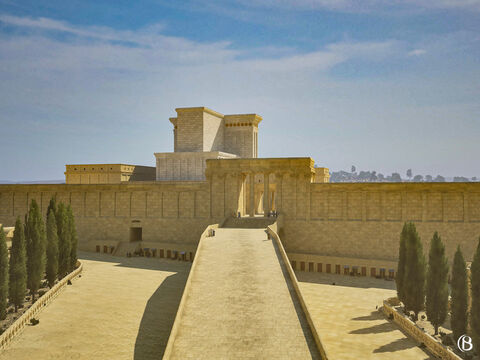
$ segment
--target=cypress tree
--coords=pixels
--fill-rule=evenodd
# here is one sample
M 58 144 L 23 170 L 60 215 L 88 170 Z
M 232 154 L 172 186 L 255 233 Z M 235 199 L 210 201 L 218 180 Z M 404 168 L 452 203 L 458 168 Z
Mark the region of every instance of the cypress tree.
M 35 295 L 39 287 L 45 270 L 46 256 L 46 237 L 44 225 L 38 205 L 35 200 L 32 200 L 29 212 L 27 228 L 28 229 L 27 248 L 27 285 L 32 295 L 32 302 L 34 301 Z
M 423 252 L 423 247 L 419 236 L 413 223 L 408 223 L 408 234 L 406 238 L 406 257 L 404 289 L 405 301 L 405 305 L 408 310 L 414 311 L 415 315 L 415 321 L 418 320 L 418 313 L 424 308 L 425 300 L 425 258 Z
M 440 236 L 435 232 L 430 245 L 428 269 L 426 284 L 426 312 L 428 319 L 434 327 L 436 336 L 438 333 L 438 327 L 444 323 L 448 312 L 448 276 L 449 268 L 447 259 L 445 255 L 445 247 L 441 240 Z
M 9 269 L 8 250 L 6 242 L 6 238 L 3 227 L 2 225 L 0 228 L 0 320 L 5 319 L 7 314 L 8 294 L 9 287 L 8 283 L 9 279 Z
M 46 253 L 47 257 L 46 270 L 46 277 L 50 287 L 53 286 L 58 275 L 58 238 L 56 222 L 55 213 L 53 207 L 48 214 L 47 221 L 47 246 Z
M 470 323 L 472 332 L 472 336 L 474 343 L 475 349 L 480 349 L 480 238 L 473 261 L 471 267 L 471 298 Z
M 10 288 L 9 294 L 10 300 L 15 306 L 15 312 L 17 312 L 19 306 L 23 304 L 25 297 L 27 283 L 26 254 L 26 242 L 24 232 L 24 227 L 19 217 L 16 219 L 15 228 L 10 255 L 10 280 L 9 284 Z
M 58 245 L 59 254 L 58 255 L 58 274 L 59 278 L 63 278 L 68 272 L 70 264 L 70 255 L 71 249 L 70 238 L 71 236 L 67 209 L 63 203 L 60 203 L 58 207 L 57 217 Z
M 408 230 L 407 222 L 405 223 L 402 230 L 400 237 L 398 261 L 397 273 L 395 278 L 397 290 L 398 299 L 403 302 L 405 301 L 404 290 L 405 271 L 406 257 L 406 238 Z
M 460 246 L 458 246 L 454 259 L 452 271 L 451 292 L 451 325 L 455 342 L 457 341 L 459 337 L 467 333 L 468 313 L 468 283 L 467 278 L 466 263 L 460 248 Z
M 69 268 L 69 272 L 73 271 L 75 269 L 77 260 L 77 245 L 78 241 L 77 236 L 75 222 L 73 213 L 72 209 L 70 205 L 67 206 L 68 221 L 70 237 L 71 246 L 70 247 Z
M 53 196 L 50 200 L 47 210 L 46 215 L 46 219 L 48 219 L 48 216 L 50 212 L 50 210 L 53 210 L 55 217 L 57 212 L 56 198 L 54 197 Z

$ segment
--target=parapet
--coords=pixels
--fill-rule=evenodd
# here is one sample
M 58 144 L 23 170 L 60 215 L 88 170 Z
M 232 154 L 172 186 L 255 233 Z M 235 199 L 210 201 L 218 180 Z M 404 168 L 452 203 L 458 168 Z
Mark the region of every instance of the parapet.
M 124 182 L 141 181 L 155 181 L 155 167 L 125 164 L 74 164 L 72 165 L 66 165 L 66 169 L 65 174 L 66 184 L 116 184 Z

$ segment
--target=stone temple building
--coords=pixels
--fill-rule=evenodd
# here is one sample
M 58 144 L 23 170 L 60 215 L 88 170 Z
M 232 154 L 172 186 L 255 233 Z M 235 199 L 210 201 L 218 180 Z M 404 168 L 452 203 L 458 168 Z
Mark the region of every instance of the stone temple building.
M 341 273 L 355 272 L 365 276 L 395 276 L 399 237 L 404 221 L 414 221 L 426 249 L 434 232 L 438 231 L 446 245 L 447 255 L 451 261 L 455 250 L 460 243 L 468 261 L 473 254 L 480 231 L 480 183 L 329 183 L 328 168 L 316 167 L 312 158 L 258 158 L 258 132 L 262 118 L 256 114 L 224 115 L 204 107 L 176 108 L 176 117 L 169 118 L 173 126 L 174 152 L 155 152 L 156 167 L 125 164 L 79 164 L 66 166 L 66 184 L 0 185 L 0 223 L 11 227 L 19 215 L 22 219 L 32 199 L 36 200 L 45 212 L 51 197 L 71 205 L 75 214 L 80 249 L 122 255 L 138 247 L 150 249 L 155 257 L 171 257 L 180 252 L 186 261 L 193 259 L 200 236 L 208 225 L 233 223 L 239 226 L 252 226 L 255 222 L 267 220 L 270 213 L 276 212 L 280 236 L 292 265 L 296 270 Z

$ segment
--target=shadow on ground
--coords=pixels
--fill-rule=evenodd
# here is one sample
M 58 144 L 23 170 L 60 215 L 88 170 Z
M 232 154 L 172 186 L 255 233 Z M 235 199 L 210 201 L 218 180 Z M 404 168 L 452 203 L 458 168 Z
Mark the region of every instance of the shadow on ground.
M 154 293 L 148 301 L 141 321 L 135 344 L 134 359 L 139 360 L 162 359 L 179 305 L 188 275 L 188 273 L 177 273 L 166 278 Z
M 380 320 L 384 320 L 385 318 L 384 314 L 382 313 L 378 310 L 374 311 L 372 311 L 370 315 L 355 317 L 356 318 L 352 318 L 352 320 L 359 321 L 367 321 Z
M 78 258 L 93 261 L 116 263 L 117 266 L 158 271 L 172 272 L 172 275 L 166 277 L 155 291 L 147 302 L 140 324 L 135 343 L 134 354 L 134 360 L 140 360 L 161 359 L 164 353 L 188 276 L 191 265 L 191 263 L 168 259 L 137 257 L 128 258 L 115 256 L 101 253 L 79 252 Z
M 350 334 L 372 334 L 388 332 L 393 331 L 397 329 L 393 324 L 387 322 L 379 324 L 369 327 L 350 331 Z
M 295 271 L 298 281 L 303 282 L 322 284 L 331 285 L 335 282 L 335 286 L 340 286 L 362 288 L 366 289 L 370 288 L 374 288 L 394 290 L 395 288 L 395 282 L 387 280 L 369 277 L 355 276 L 336 274 L 312 272 Z
M 115 256 L 109 254 L 80 251 L 78 253 L 78 258 L 93 261 L 116 263 L 116 266 L 162 271 L 172 271 L 170 272 L 185 271 L 186 265 L 189 269 L 192 263 L 188 262 L 177 260 L 162 258 L 131 257 L 131 258 Z

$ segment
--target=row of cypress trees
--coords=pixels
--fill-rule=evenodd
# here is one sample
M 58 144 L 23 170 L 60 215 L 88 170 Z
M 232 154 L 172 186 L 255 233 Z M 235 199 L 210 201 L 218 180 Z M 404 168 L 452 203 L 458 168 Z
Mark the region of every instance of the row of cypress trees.
M 56 201 L 52 197 L 47 210 L 46 228 L 43 221 L 39 207 L 36 201 L 32 200 L 24 223 L 17 217 L 9 258 L 4 230 L 0 228 L 0 320 L 5 319 L 8 303 L 8 299 L 15 307 L 15 313 L 24 301 L 27 287 L 32 295 L 32 304 L 35 300 L 35 296 L 45 275 L 49 286 L 53 286 L 57 278 L 60 279 L 75 268 L 77 260 L 77 238 L 73 212 L 70 205 L 59 204 L 57 209 Z
M 449 267 L 445 252 L 445 247 L 439 235 L 435 232 L 431 241 L 427 266 L 423 252 L 423 246 L 414 224 L 410 223 L 405 223 L 400 236 L 399 259 L 396 280 L 398 299 L 404 303 L 406 311 L 413 311 L 417 321 L 419 311 L 425 309 L 428 319 L 432 324 L 437 335 L 439 326 L 445 322 L 448 312 L 449 289 L 448 282 Z M 460 247 L 458 245 L 454 258 L 451 274 L 451 324 L 455 342 L 461 335 L 468 333 L 468 304 L 469 300 L 468 293 L 468 280 L 466 263 Z M 471 303 L 470 316 L 471 334 L 477 348 L 480 347 L 480 238 L 471 268 Z

